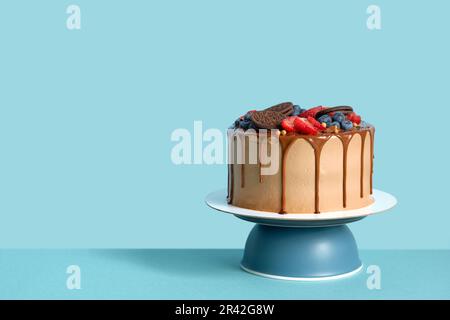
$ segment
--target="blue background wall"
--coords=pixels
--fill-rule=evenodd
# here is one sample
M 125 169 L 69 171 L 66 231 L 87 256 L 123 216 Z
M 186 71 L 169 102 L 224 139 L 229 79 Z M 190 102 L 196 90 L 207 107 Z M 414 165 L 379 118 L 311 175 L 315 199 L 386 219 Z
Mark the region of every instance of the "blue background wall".
M 174 166 L 170 159 L 170 133 L 177 128 L 193 129 L 193 120 L 202 120 L 205 128 L 226 128 L 238 115 L 249 109 L 291 100 L 304 106 L 349 104 L 377 127 L 374 186 L 398 196 L 399 205 L 388 213 L 363 220 L 351 226 L 361 248 L 450 248 L 448 197 L 448 120 L 450 113 L 448 98 L 449 65 L 448 18 L 449 1 L 304 1 L 178 1 L 1 1 L 0 14 L 0 247 L 242 247 L 250 224 L 209 209 L 204 205 L 204 195 L 226 185 L 226 167 L 222 165 Z M 381 7 L 382 30 L 369 31 L 366 26 L 366 9 L 372 3 Z M 67 30 L 65 9 L 73 2 L 81 7 L 81 30 Z

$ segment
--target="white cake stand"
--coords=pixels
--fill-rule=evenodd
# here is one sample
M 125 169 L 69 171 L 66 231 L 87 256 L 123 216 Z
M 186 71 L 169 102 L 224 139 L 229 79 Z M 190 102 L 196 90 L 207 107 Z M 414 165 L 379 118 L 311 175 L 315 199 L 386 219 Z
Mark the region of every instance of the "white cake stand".
M 228 204 L 226 200 L 226 189 L 210 193 L 205 199 L 208 206 L 221 212 L 232 214 L 241 219 L 256 223 L 247 239 L 241 266 L 245 271 L 262 276 L 279 279 L 311 281 L 337 279 L 357 273 L 362 267 L 355 239 L 346 224 L 363 219 L 368 216 L 388 210 L 395 206 L 397 202 L 394 196 L 382 191 L 373 190 L 374 203 L 361 209 L 329 212 L 317 214 L 312 213 L 302 214 L 282 214 L 252 210 L 238 207 Z

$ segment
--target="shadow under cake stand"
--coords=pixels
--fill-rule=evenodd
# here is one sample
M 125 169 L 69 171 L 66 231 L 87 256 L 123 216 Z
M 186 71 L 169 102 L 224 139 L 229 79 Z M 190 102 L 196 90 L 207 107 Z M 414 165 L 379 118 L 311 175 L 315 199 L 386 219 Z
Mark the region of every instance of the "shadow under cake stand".
M 368 216 L 388 210 L 395 206 L 397 202 L 395 197 L 385 192 L 374 189 L 372 195 L 374 202 L 370 205 L 359 209 L 329 212 L 318 214 L 311 213 L 301 214 L 279 214 L 253 210 L 237 207 L 227 203 L 226 198 L 226 190 L 220 190 L 209 194 L 205 199 L 208 206 L 221 212 L 232 214 L 241 219 L 256 223 L 247 239 L 241 266 L 246 271 L 258 275 L 278 279 L 312 281 L 336 279 L 353 275 L 362 269 L 362 263 L 359 257 L 357 245 L 352 233 L 346 224 L 360 220 Z

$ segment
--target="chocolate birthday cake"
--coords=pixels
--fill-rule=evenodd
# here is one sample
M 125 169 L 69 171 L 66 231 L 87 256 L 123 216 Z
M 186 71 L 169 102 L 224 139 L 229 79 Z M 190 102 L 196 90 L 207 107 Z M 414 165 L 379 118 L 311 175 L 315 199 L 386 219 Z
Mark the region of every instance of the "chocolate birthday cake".
M 287 213 L 325 213 L 331 211 L 355 209 L 367 206 L 372 202 L 372 188 L 374 127 L 366 122 L 348 106 L 327 107 L 321 106 L 308 109 L 287 102 L 258 111 L 253 109 L 237 119 L 228 132 L 229 159 L 228 168 L 228 203 L 239 207 L 282 214 Z

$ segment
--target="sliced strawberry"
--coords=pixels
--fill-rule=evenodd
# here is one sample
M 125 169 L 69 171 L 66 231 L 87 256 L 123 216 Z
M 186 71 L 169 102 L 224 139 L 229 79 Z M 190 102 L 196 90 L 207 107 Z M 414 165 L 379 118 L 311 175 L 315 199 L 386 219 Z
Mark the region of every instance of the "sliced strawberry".
M 302 117 L 306 118 L 310 116 L 312 117 L 316 117 L 315 116 L 318 112 L 323 110 L 327 108 L 323 106 L 316 106 L 318 107 L 311 108 L 301 113 L 299 116 Z
M 359 124 L 361 123 L 361 117 L 354 112 L 352 112 L 347 115 L 347 119 L 354 123 Z
M 291 116 L 286 118 L 281 121 L 281 127 L 287 132 L 294 132 L 295 130 L 294 122 L 295 118 L 298 118 L 295 116 Z
M 305 118 L 300 117 L 296 117 L 294 120 L 294 127 L 297 132 L 310 135 L 315 135 L 318 133 L 318 129 L 314 127 L 315 126 L 311 123 Z
M 326 130 L 325 129 L 319 121 L 318 121 L 314 118 L 310 116 L 308 117 L 307 118 L 308 122 L 310 122 L 314 127 L 320 131 Z

